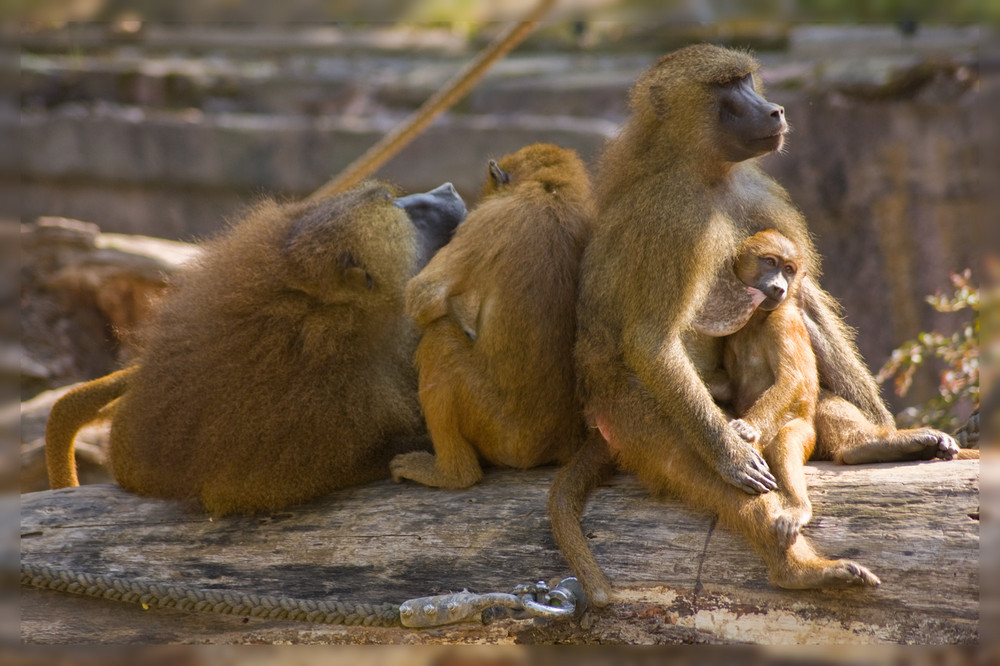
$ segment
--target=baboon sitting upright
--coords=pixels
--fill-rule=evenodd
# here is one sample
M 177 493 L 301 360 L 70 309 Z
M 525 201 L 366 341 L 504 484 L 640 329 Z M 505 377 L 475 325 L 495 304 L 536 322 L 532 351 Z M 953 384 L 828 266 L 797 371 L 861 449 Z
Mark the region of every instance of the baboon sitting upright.
M 783 189 L 757 166 L 755 158 L 780 149 L 787 129 L 783 108 L 762 98 L 756 62 L 746 53 L 700 44 L 666 55 L 640 77 L 630 94 L 631 116 L 602 156 L 597 179 L 597 222 L 581 263 L 576 356 L 587 421 L 612 435 L 614 454 L 596 431 L 554 479 L 549 505 L 555 538 L 596 606 L 607 603 L 610 592 L 582 534 L 579 519 L 589 492 L 616 464 L 636 474 L 649 489 L 670 492 L 713 512 L 742 531 L 767 530 L 777 509 L 776 481 L 761 453 L 733 428 L 701 379 L 688 348 L 690 340 L 701 336 L 693 325 L 721 267 L 734 257 L 749 235 L 773 228 L 795 244 L 807 275 L 800 288 L 800 302 L 817 360 L 822 393 L 817 411 L 818 453 L 834 453 L 842 461 L 853 462 L 850 451 L 876 450 L 888 460 L 954 456 L 958 447 L 951 437 L 935 430 L 897 431 L 872 377 L 862 362 L 834 299 L 818 287 L 819 261 L 804 220 Z M 864 584 L 870 582 L 859 570 L 795 548 L 783 548 L 776 540 L 766 551 L 773 583 L 780 586 Z
M 476 483 L 482 476 L 480 458 L 492 464 L 520 468 L 565 461 L 582 439 L 583 421 L 576 396 L 572 354 L 574 336 L 578 265 L 592 218 L 590 183 L 583 164 L 574 151 L 547 144 L 534 144 L 490 164 L 482 201 L 469 215 L 452 240 L 407 287 L 407 309 L 424 332 L 416 352 L 420 400 L 436 454 L 417 452 L 402 454 L 391 462 L 394 479 L 411 479 L 429 485 L 460 489 Z

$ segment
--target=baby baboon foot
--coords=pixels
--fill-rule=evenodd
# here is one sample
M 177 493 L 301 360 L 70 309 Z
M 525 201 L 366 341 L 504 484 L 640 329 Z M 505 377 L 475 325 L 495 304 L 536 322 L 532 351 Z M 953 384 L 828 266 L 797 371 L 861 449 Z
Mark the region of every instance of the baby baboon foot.
M 847 559 L 825 561 L 795 575 L 787 577 L 783 580 L 774 580 L 775 585 L 789 589 L 808 589 L 831 588 L 858 586 L 880 586 L 881 580 L 864 566 Z
M 955 438 L 941 431 L 926 428 L 898 432 L 896 437 L 900 437 L 906 450 L 914 454 L 917 459 L 930 459 L 937 458 L 948 460 L 955 458 L 959 451 L 959 445 Z
M 825 577 L 827 582 L 821 587 L 834 587 L 860 585 L 871 586 L 879 586 L 881 583 L 880 579 L 864 566 L 850 560 L 834 560 L 832 565 L 828 567 Z
M 777 516 L 772 523 L 771 528 L 778 540 L 780 548 L 787 548 L 791 546 L 797 538 L 802 527 L 810 521 L 811 515 L 807 512 L 800 512 L 788 511 Z
M 415 451 L 395 456 L 390 462 L 390 473 L 393 480 L 398 483 L 405 479 L 409 479 L 428 486 L 452 489 L 466 488 L 475 484 L 481 477 L 481 473 L 477 475 L 456 475 L 452 476 L 444 473 L 438 468 L 435 456 L 429 452 L 421 451 Z
M 748 422 L 742 419 L 734 419 L 729 422 L 729 426 L 745 441 L 749 443 L 754 444 L 759 441 L 761 434 L 759 430 Z

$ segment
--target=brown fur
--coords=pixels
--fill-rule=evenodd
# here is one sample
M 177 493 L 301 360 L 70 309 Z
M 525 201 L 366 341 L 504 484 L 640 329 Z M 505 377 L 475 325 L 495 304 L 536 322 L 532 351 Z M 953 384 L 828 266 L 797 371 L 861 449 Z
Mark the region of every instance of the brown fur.
M 818 372 L 807 329 L 795 298 L 803 277 L 796 247 L 774 230 L 766 230 L 749 237 L 734 264 L 735 272 L 743 284 L 766 291 L 762 271 L 779 271 L 788 282 L 786 291 L 777 307 L 769 311 L 758 309 L 744 327 L 724 340 L 723 368 L 730 384 L 732 408 L 738 419 L 730 424 L 738 430 L 755 435 L 764 456 L 778 483 L 775 493 L 781 504 L 779 512 L 772 516 L 771 528 L 778 549 L 787 548 L 802 537 L 798 532 L 812 517 L 803 467 L 815 448 L 816 435 L 813 422 L 819 391 Z M 774 582 L 785 587 L 812 582 L 789 577 L 780 570 Z M 766 552 L 776 547 L 771 534 L 754 546 L 759 552 Z M 857 570 L 866 572 L 871 584 L 879 580 L 857 564 Z
M 586 497 L 614 460 L 655 491 L 668 491 L 695 505 L 715 512 L 755 544 L 768 544 L 762 552 L 776 584 L 793 586 L 805 580 L 811 586 L 869 583 L 857 566 L 820 559 L 801 538 L 787 548 L 780 547 L 770 527 L 782 508 L 777 493 L 759 492 L 770 487 L 757 451 L 732 428 L 698 375 L 688 342 L 694 339 L 700 356 L 720 347 L 701 344 L 692 323 L 718 273 L 748 237 L 768 227 L 777 230 L 799 249 L 801 268 L 811 276 L 819 276 L 819 262 L 804 220 L 782 188 L 749 159 L 731 162 L 717 145 L 720 119 L 716 86 L 754 74 L 758 65 L 746 54 L 702 44 L 667 55 L 640 77 L 631 95 L 632 113 L 621 134 L 605 151 L 597 181 L 598 222 L 581 264 L 577 359 L 587 418 L 610 439 L 610 455 L 594 451 L 608 444 L 596 433 L 555 478 L 549 504 L 555 538 L 595 604 L 606 603 L 611 592 L 580 531 L 579 518 Z M 876 419 L 883 429 L 892 425 L 871 374 L 864 367 L 832 298 L 807 277 L 799 292 L 822 383 L 862 409 L 839 425 L 847 432 L 866 431 Z M 821 440 L 835 441 L 821 426 L 826 414 L 821 403 L 816 418 Z M 583 460 L 601 465 L 601 470 L 585 472 Z
M 583 164 L 573 151 L 538 143 L 499 160 L 497 176 L 488 178 L 481 202 L 445 247 L 407 287 L 407 309 L 424 333 L 417 350 L 421 403 L 436 455 L 419 452 L 403 454 L 391 462 L 394 479 L 409 478 L 427 485 L 455 488 L 471 486 L 483 476 L 480 461 L 521 469 L 566 460 L 582 438 L 583 422 L 576 397 L 572 353 L 574 336 L 578 265 L 592 217 L 590 186 Z
M 387 188 L 371 182 L 351 192 L 312 203 L 263 203 L 226 233 L 207 245 L 198 266 L 185 273 L 143 334 L 145 350 L 126 378 L 127 388 L 112 408 L 110 466 L 117 481 L 127 490 L 143 495 L 194 500 L 216 514 L 273 510 L 313 498 L 331 490 L 388 476 L 388 462 L 394 454 L 427 445 L 416 396 L 416 377 L 411 362 L 417 332 L 403 311 L 403 289 L 417 269 L 418 234 Z M 65 433 L 56 410 L 48 428 L 54 433 Z M 49 448 L 64 458 L 64 435 L 59 444 L 49 441 Z M 53 482 L 66 486 L 60 462 Z M 77 389 L 98 391 L 104 379 Z

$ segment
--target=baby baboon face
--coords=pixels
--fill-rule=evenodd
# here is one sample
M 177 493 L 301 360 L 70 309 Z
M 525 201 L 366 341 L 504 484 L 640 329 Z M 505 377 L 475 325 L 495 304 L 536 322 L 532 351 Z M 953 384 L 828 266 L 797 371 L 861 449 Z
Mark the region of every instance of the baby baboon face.
M 756 234 L 747 240 L 734 265 L 735 272 L 743 283 L 761 292 L 764 298 L 759 307 L 762 311 L 772 311 L 785 301 L 796 285 L 801 273 L 799 269 L 799 256 L 795 245 L 781 234 L 773 230 L 766 230 Z

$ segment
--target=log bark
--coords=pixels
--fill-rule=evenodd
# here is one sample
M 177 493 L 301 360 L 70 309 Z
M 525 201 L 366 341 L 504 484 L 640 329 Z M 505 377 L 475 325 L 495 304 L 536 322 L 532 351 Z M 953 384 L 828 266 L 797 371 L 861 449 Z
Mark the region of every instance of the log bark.
M 32 643 L 260 642 L 355 643 L 521 642 L 634 643 L 735 642 L 766 643 L 976 643 L 979 635 L 979 460 L 842 467 L 816 462 L 806 468 L 815 517 L 804 531 L 823 554 L 848 556 L 870 567 L 884 582 L 873 590 L 785 591 L 769 586 L 764 565 L 742 538 L 672 500 L 651 499 L 631 477 L 619 476 L 596 492 L 582 521 L 598 560 L 616 586 L 617 599 L 609 608 L 574 621 L 502 620 L 486 626 L 471 624 L 421 631 L 399 628 L 340 627 L 155 609 L 22 586 L 22 640 Z M 269 515 L 211 518 L 176 502 L 135 497 L 108 483 L 21 496 L 21 562 L 96 574 L 296 598 L 382 603 L 453 591 L 508 592 L 517 584 L 545 579 L 553 583 L 570 573 L 551 536 L 544 504 L 553 469 L 524 471 L 491 471 L 479 486 L 458 492 L 385 481 L 342 491 L 308 505 Z

